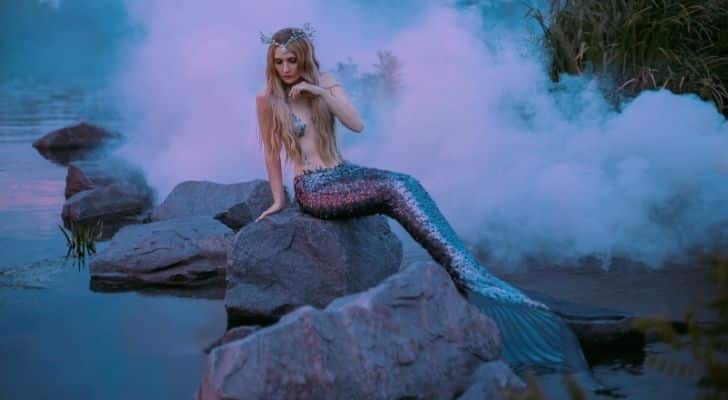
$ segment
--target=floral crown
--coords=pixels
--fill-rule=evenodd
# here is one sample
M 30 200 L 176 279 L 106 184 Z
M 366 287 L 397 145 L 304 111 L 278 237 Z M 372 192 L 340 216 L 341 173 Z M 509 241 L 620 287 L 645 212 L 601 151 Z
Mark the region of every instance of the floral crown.
M 280 43 L 273 39 L 272 36 L 266 35 L 262 32 L 260 32 L 260 39 L 263 44 L 270 45 L 275 45 L 281 47 L 285 51 L 287 50 L 287 46 L 293 42 L 297 40 L 306 38 L 311 41 L 315 33 L 315 29 L 311 25 L 310 23 L 306 23 L 299 29 L 294 27 L 292 34 L 289 38 L 285 43 Z

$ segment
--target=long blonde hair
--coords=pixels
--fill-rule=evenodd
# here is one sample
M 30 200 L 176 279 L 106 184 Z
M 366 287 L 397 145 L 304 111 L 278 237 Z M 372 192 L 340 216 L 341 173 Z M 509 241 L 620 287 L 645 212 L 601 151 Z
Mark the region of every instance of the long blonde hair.
M 291 110 L 286 101 L 288 88 L 279 77 L 275 67 L 275 57 L 276 43 L 268 46 L 267 56 L 265 98 L 270 108 L 260 123 L 260 137 L 265 151 L 274 154 L 279 154 L 282 145 L 285 150 L 286 160 L 301 164 L 301 151 L 291 121 Z M 307 101 L 310 108 L 313 127 L 316 133 L 316 147 L 324 163 L 333 164 L 342 160 L 337 146 L 334 128 L 334 117 L 324 99 L 317 96 L 306 96 Z M 315 56 L 313 46 L 308 38 L 304 37 L 291 41 L 286 48 L 296 56 L 302 79 L 314 85 L 319 85 L 320 81 L 319 64 Z M 297 28 L 285 28 L 276 32 L 272 37 L 277 43 L 286 43 Z

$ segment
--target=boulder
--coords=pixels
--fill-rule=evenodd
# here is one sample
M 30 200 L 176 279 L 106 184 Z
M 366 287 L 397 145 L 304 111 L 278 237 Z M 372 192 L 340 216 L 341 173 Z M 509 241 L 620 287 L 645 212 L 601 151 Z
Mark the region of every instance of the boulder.
M 86 161 L 75 161 L 69 164 L 66 179 L 65 195 L 66 199 L 62 211 L 62 216 L 65 226 L 71 229 L 78 225 L 93 225 L 100 221 L 103 223 L 102 239 L 110 237 L 121 227 L 130 224 L 142 222 L 153 205 L 154 194 L 153 190 L 147 183 L 143 173 L 138 167 L 133 166 L 126 161 L 114 158 L 102 159 L 104 160 Z
M 100 157 L 103 152 L 98 150 L 107 148 L 111 145 L 120 144 L 122 137 L 120 134 L 110 132 L 100 127 L 82 122 L 75 125 L 65 127 L 51 132 L 36 140 L 32 145 L 43 157 L 47 159 L 62 165 L 66 165 L 73 160 L 96 158 Z
M 471 386 L 473 374 L 482 363 L 499 359 L 500 342 L 496 325 L 460 295 L 448 275 L 440 266 L 429 263 L 415 263 L 365 292 L 336 299 L 322 311 L 307 305 L 286 315 L 275 324 L 213 349 L 208 355 L 202 381 L 197 394 L 197 400 L 238 399 L 393 399 L 413 398 L 453 399 Z M 503 382 L 507 385 L 514 381 L 478 375 L 484 383 Z
M 303 213 L 296 207 L 292 206 L 245 227 L 236 235 L 227 266 L 227 287 L 225 302 L 230 321 L 262 322 L 275 319 L 302 305 L 325 306 L 335 298 L 370 288 L 396 272 L 400 267 L 402 252 L 401 243 L 391 231 L 385 217 L 379 216 L 341 220 L 322 220 Z
M 51 132 L 36 140 L 32 145 L 38 150 L 47 149 L 64 149 L 84 147 L 91 147 L 99 145 L 107 140 L 120 139 L 121 135 L 110 132 L 100 127 L 83 122 L 78 124 L 65 127 Z
M 102 160 L 88 161 L 75 161 L 69 164 L 66 177 L 65 197 L 68 198 L 79 192 L 92 189 L 97 187 L 110 185 L 114 183 L 123 183 L 136 186 L 142 191 L 147 191 L 151 197 L 153 191 L 146 181 L 143 171 L 139 168 L 123 160 L 115 158 L 107 158 Z
M 229 250 L 233 235 L 230 229 L 209 217 L 188 217 L 152 223 L 126 226 L 117 233 L 103 250 L 93 256 L 89 265 L 89 269 L 93 286 L 97 289 L 135 288 L 145 286 L 182 286 L 186 287 L 216 284 L 223 285 L 224 279 L 226 254 Z
M 101 220 L 104 228 L 102 237 L 107 238 L 114 234 L 120 227 L 130 224 L 142 222 L 144 213 L 151 208 L 153 200 L 152 193 L 147 189 L 134 184 L 126 183 L 115 183 L 105 186 L 96 187 L 91 190 L 80 191 L 66 200 L 63 206 L 61 215 L 65 226 L 72 230 L 74 226 L 94 224 Z
M 65 191 L 64 192 L 65 198 L 67 199 L 77 193 L 84 191 L 89 190 L 94 188 L 94 183 L 83 170 L 70 164 L 67 171 Z
M 161 204 L 154 209 L 151 218 L 156 221 L 189 216 L 215 216 L 226 211 L 232 207 L 244 203 L 241 207 L 247 208 L 247 214 L 256 217 L 271 205 L 273 200 L 268 182 L 263 180 L 253 180 L 253 181 L 230 184 L 222 184 L 205 181 L 188 181 L 178 184 Z

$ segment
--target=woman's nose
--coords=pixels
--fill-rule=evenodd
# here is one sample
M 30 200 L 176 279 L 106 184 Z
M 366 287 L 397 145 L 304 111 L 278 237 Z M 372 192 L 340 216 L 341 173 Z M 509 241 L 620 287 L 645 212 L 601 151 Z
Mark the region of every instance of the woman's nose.
M 284 63 L 283 66 L 283 71 L 287 73 L 288 72 L 290 68 L 288 63 Z

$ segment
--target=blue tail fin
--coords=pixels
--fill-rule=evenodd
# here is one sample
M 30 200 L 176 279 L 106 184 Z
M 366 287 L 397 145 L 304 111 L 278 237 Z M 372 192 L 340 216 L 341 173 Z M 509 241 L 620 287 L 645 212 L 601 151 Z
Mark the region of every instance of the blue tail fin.
M 501 334 L 502 348 L 502 357 L 517 371 L 528 369 L 538 372 L 567 372 L 588 371 L 588 366 L 575 335 L 562 319 L 551 311 L 534 307 L 524 304 L 507 303 L 489 298 L 473 292 L 468 292 L 467 296 L 470 302 L 476 305 L 483 313 L 491 318 L 497 325 Z

